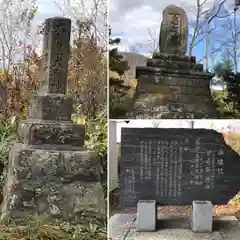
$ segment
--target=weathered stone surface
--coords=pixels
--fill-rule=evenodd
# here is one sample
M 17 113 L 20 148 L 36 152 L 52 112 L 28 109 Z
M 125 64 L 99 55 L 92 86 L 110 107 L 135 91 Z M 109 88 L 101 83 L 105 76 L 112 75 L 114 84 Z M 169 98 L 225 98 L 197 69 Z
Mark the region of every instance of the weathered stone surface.
M 145 72 L 141 72 L 138 79 L 138 83 L 137 87 L 142 84 L 150 84 L 154 85 L 158 84 L 159 86 L 182 87 L 202 88 L 206 88 L 206 91 L 210 92 L 210 89 L 207 89 L 209 86 L 209 79 L 212 77 L 208 75 L 203 77 L 203 76 L 198 77 L 200 76 L 189 74 L 187 77 L 186 75 L 182 76 L 177 76 L 177 75 L 173 73 L 169 76 L 168 75 L 164 75 L 164 73 L 158 74 L 153 73 L 149 72 L 148 74 Z
M 148 110 L 144 110 L 140 111 L 135 110 L 135 111 L 128 115 L 128 119 L 173 119 L 195 119 L 193 118 L 199 119 L 203 118 L 210 119 L 215 119 L 216 117 L 216 115 L 209 112 L 202 111 L 198 111 L 196 114 L 196 111 L 188 112 L 190 111 L 180 112 L 179 110 L 175 112 L 166 110 L 165 112 L 161 111 L 161 112 L 158 110 L 162 108 L 151 108 Z M 196 104 L 195 109 L 197 108 L 198 110 L 198 106 Z M 181 106 L 181 110 L 183 107 L 184 106 Z
M 211 97 L 211 95 L 210 91 L 205 91 L 207 90 L 203 87 L 187 87 L 189 86 L 184 87 L 178 86 L 172 86 L 160 84 L 150 84 L 142 82 L 139 82 L 138 87 L 138 93 L 147 93 L 152 94 L 150 93 L 166 94 L 170 94 L 174 92 L 174 93 L 182 95 L 187 95 L 202 96 L 206 96 Z
M 187 56 L 175 54 L 171 54 L 156 52 L 154 52 L 152 56 L 152 59 L 157 59 L 171 61 L 178 61 L 192 63 L 196 63 L 196 57 L 194 56 Z
M 182 95 L 175 93 L 177 92 L 172 91 L 171 93 L 167 94 L 157 94 L 159 95 L 148 93 L 142 93 L 141 96 L 141 100 L 142 101 L 138 100 L 135 102 L 135 109 L 136 109 L 142 105 L 143 106 L 147 106 L 156 107 L 160 105 L 165 105 L 169 103 L 169 104 L 177 102 L 181 102 L 184 106 L 184 104 L 188 104 L 190 102 L 193 104 L 203 104 L 201 103 L 211 104 L 212 102 L 210 97 L 210 93 L 209 95 L 201 96 L 200 95 L 196 96 L 188 94 L 189 95 Z
M 168 76 L 173 76 L 183 78 L 187 78 L 187 79 L 191 78 L 195 78 L 200 80 L 201 78 L 205 80 L 207 79 L 210 81 L 214 75 L 208 72 L 193 72 L 182 69 L 181 70 L 177 69 L 172 69 L 162 68 L 152 67 L 146 66 L 148 67 L 136 67 L 136 77 L 139 78 L 142 74 L 145 75 L 148 73 L 149 74 L 153 76 L 161 76 L 159 75 Z
M 121 192 L 120 197 L 121 203 L 125 208 L 132 207 L 136 207 L 138 200 L 156 200 L 159 205 L 191 205 L 194 200 L 210 201 L 214 204 L 220 205 L 225 204 L 240 191 L 239 183 L 240 156 L 226 144 L 222 135 L 214 130 L 200 129 L 171 129 L 149 128 L 122 128 L 121 139 L 120 180 L 120 188 Z
M 50 18 L 46 20 L 44 30 L 43 52 L 42 67 L 42 71 L 40 81 L 41 79 L 41 92 L 55 93 L 66 94 L 67 80 L 66 82 L 68 69 L 69 51 L 69 47 L 71 27 L 71 20 L 64 18 L 56 17 L 54 18 Z
M 152 58 L 148 59 L 147 66 L 140 66 L 136 67 L 136 77 L 138 81 L 132 105 L 127 114 L 127 118 L 139 118 L 143 119 L 158 118 L 219 118 L 219 113 L 214 105 L 209 87 L 213 74 L 203 71 L 203 65 L 196 62 L 195 56 L 185 56 L 187 46 L 188 30 L 188 20 L 185 11 L 181 8 L 171 5 L 164 9 L 159 42 L 160 46 L 160 52 L 154 52 Z M 172 111 L 168 106 L 173 104 L 178 105 L 178 109 Z M 193 111 L 190 110 L 192 104 L 194 106 Z M 160 109 L 166 109 L 161 111 Z
M 173 101 L 169 102 L 159 99 L 157 103 L 152 102 L 159 96 L 155 96 L 152 94 L 148 94 L 149 97 L 141 98 L 142 99 L 135 102 L 134 111 L 132 111 L 128 114 L 128 118 L 149 119 L 184 119 L 201 118 L 205 118 L 216 119 L 216 113 L 215 106 L 212 104 L 206 105 L 203 101 L 197 104 L 189 103 L 185 104 L 179 103 Z M 159 105 L 160 100 L 163 103 L 167 103 L 164 105 Z M 155 97 L 154 98 L 151 102 L 151 97 Z
M 4 190 L 4 200 L 1 209 L 1 220 L 12 218 L 16 220 L 21 220 L 30 215 L 35 214 L 40 215 L 44 214 L 55 218 L 68 219 L 72 219 L 84 213 L 95 215 L 103 214 L 104 210 L 104 202 L 101 184 L 99 183 L 100 171 L 99 163 L 95 153 L 87 151 L 58 151 L 29 148 L 22 144 L 16 144 L 12 149 L 10 156 L 10 166 Z
M 176 61 L 166 60 L 151 58 L 153 59 L 148 59 L 147 64 L 148 66 L 153 67 L 163 68 L 172 69 L 176 69 L 190 71 L 203 71 L 203 65 L 201 64 L 185 62 L 181 61 Z
M 29 108 L 29 118 L 38 119 L 48 120 L 65 121 L 70 121 L 71 119 L 72 107 L 72 98 L 66 95 L 62 94 L 49 94 L 47 95 L 42 95 L 44 96 L 38 95 L 36 96 L 31 100 Z
M 70 19 L 60 18 L 51 18 L 46 21 L 44 41 L 44 54 L 42 74 L 41 79 L 42 83 L 39 95 L 34 97 L 29 109 L 30 120 L 20 122 L 18 132 L 20 143 L 15 144 L 11 150 L 9 158 L 8 169 L 8 173 L 4 187 L 3 200 L 0 211 L 0 219 L 17 221 L 33 215 L 44 215 L 49 218 L 68 219 L 78 219 L 83 216 L 92 218 L 101 217 L 105 214 L 105 206 L 104 195 L 100 180 L 99 166 L 100 162 L 97 155 L 83 148 L 84 140 L 85 126 L 72 123 L 71 119 L 72 103 L 72 99 L 66 95 L 68 60 L 69 56 Z
M 85 125 L 75 124 L 68 122 L 57 122 L 52 121 L 47 123 L 43 121 L 35 120 L 29 120 L 25 121 L 21 121 L 19 125 L 18 133 L 20 141 L 28 145 L 43 145 L 48 144 L 63 145 L 67 145 L 76 146 L 80 147 L 84 145 L 85 131 Z
M 210 89 L 209 87 L 210 81 L 213 75 L 209 73 L 201 72 L 187 72 L 183 70 L 177 70 L 162 68 L 150 67 L 137 67 L 136 72 L 138 80 L 133 105 L 127 116 L 129 118 L 142 118 L 140 119 L 158 118 L 218 118 L 219 114 L 216 109 L 213 102 Z M 171 105 L 179 107 L 174 110 L 168 107 Z M 195 105 L 193 109 L 191 110 L 191 105 Z M 166 109 L 165 111 L 159 109 Z
M 171 6 L 166 7 L 163 12 L 163 19 L 161 24 L 160 35 L 159 44 L 161 54 L 162 53 L 185 55 L 187 48 L 188 26 L 188 19 L 185 11 L 181 8 L 174 5 L 169 5 Z
M 183 119 L 202 118 L 206 118 L 215 119 L 216 117 L 215 111 L 215 107 L 210 105 L 206 107 L 205 103 L 199 104 L 186 104 L 184 105 L 180 103 L 169 103 L 165 105 L 150 107 L 146 104 L 140 101 L 136 103 L 134 112 L 132 112 L 128 116 L 129 118 L 148 119 Z M 196 109 L 198 110 L 196 113 Z

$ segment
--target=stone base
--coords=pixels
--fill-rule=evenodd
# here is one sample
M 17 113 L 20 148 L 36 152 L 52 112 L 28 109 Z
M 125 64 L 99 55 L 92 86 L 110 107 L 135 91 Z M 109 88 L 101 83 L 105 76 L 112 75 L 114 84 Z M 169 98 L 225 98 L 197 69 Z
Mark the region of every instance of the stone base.
M 57 145 L 61 148 L 65 146 L 65 145 L 78 147 L 84 145 L 85 131 L 85 125 L 81 124 L 75 124 L 71 122 L 65 122 L 47 121 L 32 119 L 30 120 L 20 121 L 18 132 L 19 141 L 25 144 L 30 145 L 37 145 L 41 146 L 48 145 Z
M 34 215 L 44 215 L 51 218 L 56 218 L 66 220 L 79 218 L 84 215 L 87 217 L 97 216 L 102 217 L 105 211 L 103 190 L 99 180 L 99 167 L 98 159 L 95 153 L 88 151 L 76 151 L 68 150 L 64 151 L 54 150 L 35 149 L 22 144 L 15 144 L 10 152 L 7 177 L 4 189 L 4 198 L 1 207 L 1 220 L 7 220 L 11 219 L 15 221 L 20 221 Z
M 71 119 L 72 107 L 72 99 L 70 96 L 63 94 L 53 94 L 47 93 L 49 94 L 34 96 L 30 102 L 29 109 L 29 118 L 32 119 L 52 120 L 61 121 L 70 121 Z
M 203 233 L 212 232 L 213 221 L 212 208 L 212 203 L 208 201 L 193 201 L 192 208 L 192 219 L 191 224 L 193 233 L 194 232 L 198 232 Z
M 137 231 L 141 232 L 144 231 L 154 231 L 156 230 L 157 212 L 157 208 L 156 201 L 154 200 L 150 201 L 150 200 L 145 201 L 143 200 L 139 201 L 138 200 L 137 209 Z
M 171 103 L 164 105 L 166 106 L 161 105 L 159 106 L 149 107 L 149 105 L 145 104 L 142 102 L 143 103 L 139 103 L 139 105 L 135 104 L 135 108 L 130 112 L 127 115 L 128 118 L 137 119 L 202 119 L 200 118 L 215 119 L 220 117 L 214 108 L 214 107 L 209 106 L 201 104 L 197 105 L 198 104 L 185 104 L 185 105 L 178 103 Z
M 133 103 L 127 117 L 135 119 L 168 119 L 172 118 L 177 119 L 215 118 L 219 118 L 219 114 L 213 102 L 209 86 L 213 75 L 208 72 L 204 72 L 201 64 L 196 64 L 196 60 L 194 57 L 180 56 L 172 54 L 164 54 L 156 53 L 152 59 L 148 59 L 146 67 L 136 67 L 136 77 L 138 81 L 134 97 Z

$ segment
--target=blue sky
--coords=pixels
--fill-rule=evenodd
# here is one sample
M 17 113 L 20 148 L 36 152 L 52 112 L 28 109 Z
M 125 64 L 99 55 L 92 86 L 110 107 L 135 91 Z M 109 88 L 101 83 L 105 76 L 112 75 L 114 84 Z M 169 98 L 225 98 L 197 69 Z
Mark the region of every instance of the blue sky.
M 153 0 L 149 1 L 145 0 L 111 0 L 110 21 L 113 36 L 120 37 L 122 42 L 119 46 L 120 51 L 138 52 L 139 53 L 150 57 L 154 49 L 153 39 L 155 39 L 155 45 L 158 44 L 158 39 L 161 21 L 162 21 L 162 12 L 165 7 L 171 4 L 183 7 L 187 13 L 190 24 L 193 19 L 196 12 L 196 0 Z M 193 49 L 193 55 L 199 60 L 203 59 L 205 52 L 205 42 L 203 41 Z M 216 44 L 216 39 L 225 39 L 225 34 L 229 35 L 229 33 L 225 33 L 221 28 L 221 35 L 218 36 L 216 33 L 211 35 L 211 40 L 212 44 Z M 234 0 L 227 0 L 224 8 L 228 11 L 232 11 L 234 3 Z M 210 8 L 215 0 L 207 0 L 204 9 Z M 221 59 L 221 53 L 215 55 L 216 56 L 215 60 L 216 62 Z M 209 68 L 212 65 L 211 58 L 209 58 Z M 220 18 L 218 21 L 218 27 L 222 24 Z M 240 10 L 237 16 L 240 23 Z M 189 28 L 189 32 L 191 32 L 191 28 Z M 211 45 L 210 47 L 209 53 L 211 50 Z

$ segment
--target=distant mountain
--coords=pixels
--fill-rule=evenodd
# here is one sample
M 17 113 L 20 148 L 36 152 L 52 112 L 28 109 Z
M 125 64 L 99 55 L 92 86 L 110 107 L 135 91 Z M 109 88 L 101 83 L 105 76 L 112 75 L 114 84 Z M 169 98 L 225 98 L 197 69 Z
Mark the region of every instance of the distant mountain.
M 128 66 L 129 64 L 130 69 L 124 73 L 124 85 L 130 86 L 135 78 L 135 72 L 136 66 L 146 66 L 147 60 L 148 58 L 145 56 L 139 54 L 127 52 L 119 52 L 124 58 L 124 59 L 128 61 Z

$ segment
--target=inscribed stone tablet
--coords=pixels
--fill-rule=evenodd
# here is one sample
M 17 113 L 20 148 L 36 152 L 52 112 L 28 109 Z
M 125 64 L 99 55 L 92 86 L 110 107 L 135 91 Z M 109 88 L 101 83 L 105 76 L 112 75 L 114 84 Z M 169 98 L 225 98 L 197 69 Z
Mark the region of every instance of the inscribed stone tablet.
M 187 49 L 188 27 L 188 19 L 185 11 L 181 8 L 174 5 L 169 5 L 171 6 L 166 7 L 164 11 L 163 12 L 163 19 L 161 25 L 160 34 L 159 45 L 161 54 L 162 53 L 177 54 L 182 55 L 186 54 Z
M 64 94 L 66 93 L 67 79 L 68 68 L 69 52 L 69 47 L 71 27 L 71 20 L 66 18 L 56 17 L 54 18 L 50 18 L 45 21 L 44 36 L 44 40 L 42 65 L 41 84 L 41 92 L 50 93 L 57 93 Z
M 120 188 L 121 192 L 120 197 L 122 205 L 126 207 L 135 207 L 138 200 L 157 200 L 158 204 L 163 205 L 191 205 L 193 200 L 208 200 L 215 204 L 226 204 L 240 189 L 240 156 L 235 152 L 226 144 L 222 135 L 214 130 L 200 129 L 171 129 L 149 128 L 122 128 L 121 143 L 120 176 Z

